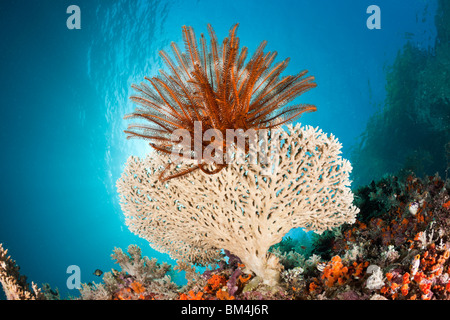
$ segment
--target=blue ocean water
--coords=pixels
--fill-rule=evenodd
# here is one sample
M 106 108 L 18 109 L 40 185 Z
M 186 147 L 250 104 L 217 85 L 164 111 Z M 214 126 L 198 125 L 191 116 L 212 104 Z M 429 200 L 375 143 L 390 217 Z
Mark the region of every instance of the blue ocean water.
M 173 264 L 170 258 L 151 249 L 145 241 L 130 233 L 124 223 L 115 186 L 127 158 L 131 155 L 143 156 L 150 150 L 144 141 L 127 141 L 123 132 L 128 123 L 122 117 L 135 108 L 128 99 L 131 84 L 141 82 L 145 76 L 154 76 L 163 65 L 158 56 L 159 50 L 168 48 L 171 41 L 181 42 L 181 25 L 191 25 L 198 34 L 207 32 L 206 24 L 211 23 L 220 39 L 224 38 L 233 24 L 240 22 L 238 33 L 241 41 L 252 53 L 261 41 L 268 40 L 267 50 L 276 50 L 280 60 L 290 56 L 291 62 L 284 74 L 294 74 L 304 69 L 316 77 L 317 87 L 300 97 L 299 101 L 316 105 L 317 112 L 304 115 L 300 120 L 303 124 L 319 126 L 326 132 L 335 134 L 343 145 L 343 156 L 350 159 L 349 148 L 365 128 L 368 119 L 384 101 L 386 78 L 385 67 L 391 64 L 405 43 L 410 40 L 424 48 L 433 45 L 435 34 L 433 19 L 436 8 L 435 1 L 415 0 L 307 1 L 303 0 L 193 1 L 112 1 L 60 0 L 21 1 L 1 0 L 0 5 L 1 135 L 1 185 L 0 240 L 20 266 L 23 274 L 36 283 L 49 283 L 51 287 L 57 287 L 63 297 L 77 294 L 77 290 L 69 290 L 66 286 L 68 265 L 79 265 L 84 283 L 101 280 L 92 274 L 95 269 L 107 271 L 115 267 L 110 257 L 114 247 L 126 248 L 131 244 L 139 244 L 144 254 Z M 377 4 L 381 10 L 381 29 L 369 30 L 366 25 L 368 5 Z M 78 5 L 81 11 L 81 29 L 67 29 L 66 21 L 70 15 L 65 12 L 70 5 Z

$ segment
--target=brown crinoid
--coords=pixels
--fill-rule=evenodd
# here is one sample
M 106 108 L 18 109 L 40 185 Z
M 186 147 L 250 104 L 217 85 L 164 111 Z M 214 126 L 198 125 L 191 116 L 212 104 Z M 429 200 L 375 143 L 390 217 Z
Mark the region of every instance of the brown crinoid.
M 208 25 L 210 40 L 209 47 L 203 33 L 198 44 L 192 27 L 182 26 L 183 37 L 186 52 L 182 52 L 173 41 L 171 46 L 176 63 L 165 51 L 160 51 L 160 55 L 170 71 L 160 71 L 160 75 L 152 78 L 144 77 L 149 82 L 131 86 L 139 93 L 131 96 L 131 100 L 140 106 L 133 112 L 124 118 L 146 119 L 145 124 L 131 124 L 126 131 L 128 138 L 140 138 L 149 140 L 152 147 L 160 152 L 187 157 L 186 153 L 181 154 L 179 147 L 182 138 L 174 138 L 174 133 L 181 128 L 192 138 L 191 147 L 188 157 L 197 160 L 195 164 L 165 177 L 161 175 L 160 180 L 164 181 L 199 169 L 208 174 L 215 174 L 227 165 L 221 162 L 211 163 L 203 156 L 203 152 L 213 141 L 224 155 L 231 146 L 228 141 L 210 139 L 210 143 L 203 141 L 203 134 L 211 128 L 225 136 L 227 130 L 269 129 L 295 120 L 303 113 L 317 110 L 315 106 L 302 104 L 285 106 L 291 101 L 316 85 L 312 76 L 305 77 L 307 70 L 303 71 L 296 75 L 280 76 L 287 66 L 290 58 L 273 65 L 277 52 L 263 53 L 267 41 L 261 43 L 249 61 L 245 63 L 248 52 L 246 46 L 239 50 L 239 39 L 236 35 L 238 23 L 231 28 L 228 37 L 219 46 L 214 30 Z M 194 148 L 195 143 L 201 148 Z M 169 168 L 169 163 L 163 173 Z

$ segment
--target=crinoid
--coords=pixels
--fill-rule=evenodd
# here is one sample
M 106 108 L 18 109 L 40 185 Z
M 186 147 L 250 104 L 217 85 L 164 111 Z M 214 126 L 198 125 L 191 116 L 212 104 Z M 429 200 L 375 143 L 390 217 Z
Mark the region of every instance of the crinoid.
M 236 35 L 238 23 L 231 28 L 227 37 L 219 46 L 214 30 L 208 25 L 210 39 L 209 48 L 203 33 L 198 44 L 192 27 L 182 26 L 183 38 L 186 52 L 181 52 L 178 46 L 172 41 L 171 47 L 176 64 L 165 51 L 160 51 L 160 55 L 168 68 L 168 72 L 160 70 L 160 75 L 152 78 L 144 77 L 148 82 L 131 86 L 137 91 L 137 95 L 130 96 L 131 100 L 139 105 L 134 112 L 124 117 L 146 120 L 145 124 L 131 124 L 125 132 L 129 138 L 140 138 L 148 140 L 153 148 L 161 152 L 196 160 L 190 166 L 171 175 L 163 176 L 170 163 L 159 179 L 163 181 L 183 175 L 199 169 L 208 174 L 217 173 L 227 165 L 216 157 L 228 152 L 234 142 L 219 138 L 225 136 L 228 130 L 240 131 L 268 129 L 293 121 L 305 112 L 316 111 L 316 106 L 301 104 L 286 106 L 291 101 L 316 85 L 312 76 L 305 77 L 307 70 L 303 71 L 296 75 L 280 76 L 287 66 L 290 58 L 274 64 L 277 52 L 263 52 L 267 41 L 261 43 L 249 61 L 245 63 L 249 51 L 245 46 L 239 51 L 239 39 Z M 214 149 L 207 157 L 205 152 L 210 145 L 214 145 Z M 182 142 L 184 147 L 180 149 Z

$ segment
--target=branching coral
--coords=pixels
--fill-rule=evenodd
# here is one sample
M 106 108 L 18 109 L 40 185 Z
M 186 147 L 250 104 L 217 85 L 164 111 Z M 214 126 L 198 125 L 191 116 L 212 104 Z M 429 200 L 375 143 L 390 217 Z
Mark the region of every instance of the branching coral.
M 104 283 L 91 285 L 83 284 L 80 292 L 82 300 L 109 300 L 113 299 L 120 300 L 138 300 L 161 299 L 174 299 L 177 295 L 177 286 L 172 282 L 168 273 L 172 267 L 166 263 L 160 264 L 155 260 L 141 255 L 141 249 L 135 245 L 130 245 L 128 249 L 128 254 L 124 253 L 121 249 L 116 248 L 112 257 L 120 266 L 122 270 L 104 273 L 103 278 Z
M 8 300 L 38 300 L 45 299 L 44 295 L 38 287 L 32 282 L 31 286 L 32 290 L 26 280 L 26 276 L 20 275 L 19 266 L 16 265 L 15 261 L 10 258 L 11 257 L 6 255 L 8 250 L 3 248 L 2 244 L 0 244 L 0 282 L 2 286 Z
M 263 167 L 246 162 L 241 165 L 230 165 L 216 175 L 205 175 L 200 172 L 162 183 L 158 179 L 166 160 L 164 154 L 155 154 L 142 160 L 130 156 L 121 178 L 116 181 L 126 222 L 131 231 L 148 240 L 155 249 L 169 253 L 173 258 L 201 264 L 207 264 L 216 260 L 220 249 L 227 249 L 240 258 L 247 268 L 269 284 L 276 284 L 279 279 L 279 268 L 278 259 L 267 251 L 271 246 L 279 242 L 286 233 L 293 228 L 301 227 L 319 232 L 347 223 L 353 223 L 358 209 L 352 205 L 353 195 L 349 187 L 350 163 L 339 156 L 341 145 L 333 135 L 329 136 L 319 129 L 308 126 L 303 128 L 298 124 L 285 130 L 270 132 L 272 140 L 277 134 L 280 142 L 279 152 L 274 156 L 277 169 L 270 175 L 262 175 Z

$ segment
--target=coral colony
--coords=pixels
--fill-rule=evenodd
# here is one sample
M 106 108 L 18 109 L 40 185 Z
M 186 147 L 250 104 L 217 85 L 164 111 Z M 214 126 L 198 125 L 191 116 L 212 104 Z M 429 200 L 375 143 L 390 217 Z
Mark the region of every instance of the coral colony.
M 263 282 L 273 286 L 279 282 L 280 268 L 277 257 L 267 251 L 271 246 L 281 241 L 283 236 L 293 228 L 300 227 L 321 232 L 346 222 L 352 224 L 358 209 L 352 205 L 353 195 L 348 186 L 348 176 L 351 169 L 349 162 L 339 157 L 340 145 L 335 138 L 311 127 L 302 128 L 298 125 L 272 134 L 279 134 L 283 145 L 277 157 L 278 167 L 273 175 L 262 176 L 260 166 L 248 164 L 236 165 L 231 164 L 225 169 L 214 175 L 195 173 L 172 180 L 165 184 L 158 181 L 158 177 L 163 168 L 167 158 L 162 154 L 155 154 L 143 160 L 132 157 L 128 161 L 124 172 L 117 185 L 126 222 L 131 231 L 148 240 L 155 249 L 169 253 L 175 259 L 203 265 L 217 261 L 221 249 L 226 249 L 241 259 L 248 273 L 252 273 Z
M 335 137 L 317 128 L 291 123 L 304 113 L 317 110 L 311 105 L 286 105 L 292 100 L 315 86 L 312 77 L 305 77 L 306 71 L 294 76 L 279 77 L 287 65 L 288 59 L 272 66 L 276 52 L 264 52 L 264 41 L 246 64 L 247 48 L 240 49 L 235 25 L 220 47 L 212 28 L 208 25 L 210 44 L 202 34 L 198 44 L 192 28 L 182 27 L 186 51 L 182 52 L 172 43 L 174 61 L 164 52 L 160 53 L 169 70 L 135 87 L 138 94 L 130 98 L 140 106 L 128 117 L 143 120 L 143 124 L 132 124 L 126 131 L 130 137 L 147 139 L 154 150 L 145 158 L 130 157 L 116 184 L 126 224 L 131 231 L 148 241 L 153 248 L 168 254 L 177 261 L 176 267 L 142 256 L 140 248 L 131 244 L 126 252 L 116 248 L 112 256 L 121 269 L 108 272 L 95 271 L 103 283 L 82 284 L 79 299 L 92 300 L 245 300 L 280 299 L 287 300 L 330 299 L 425 300 L 450 298 L 450 182 L 437 176 L 419 178 L 413 173 L 401 170 L 398 175 L 386 176 L 354 191 L 350 189 L 351 163 L 340 156 L 342 146 Z M 30 285 L 0 244 L 0 279 L 8 299 L 57 299 L 59 294 L 47 286 L 41 289 L 34 283 Z M 307 244 L 285 236 L 293 227 L 316 232 Z M 187 284 L 180 287 L 172 281 L 173 270 L 186 272 Z M 213 314 L 215 308 L 190 310 L 191 304 L 183 312 Z M 205 267 L 203 272 L 198 271 L 198 266 Z

